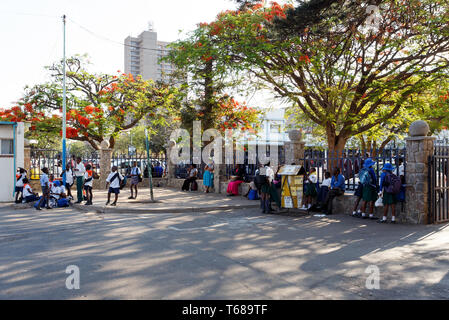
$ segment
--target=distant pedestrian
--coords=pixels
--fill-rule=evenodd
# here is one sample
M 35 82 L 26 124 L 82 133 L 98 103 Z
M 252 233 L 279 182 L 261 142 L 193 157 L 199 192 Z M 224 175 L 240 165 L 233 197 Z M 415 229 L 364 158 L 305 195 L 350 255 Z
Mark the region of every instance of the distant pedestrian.
M 187 191 L 190 189 L 190 185 L 194 183 L 195 182 L 197 178 L 198 170 L 196 167 L 196 164 L 192 164 L 190 167 L 190 169 L 188 171 L 188 176 L 184 181 L 182 188 L 182 191 Z
M 115 193 L 115 199 L 111 206 L 116 206 L 118 198 L 118 196 L 120 192 L 120 188 L 121 182 L 123 178 L 119 172 L 117 166 L 113 166 L 111 170 L 112 171 L 108 176 L 106 180 L 107 184 L 106 183 L 106 188 L 108 188 L 109 186 L 108 192 L 108 196 L 106 204 L 107 206 L 110 202 L 110 199 L 111 193 Z
M 16 192 L 15 199 L 15 203 L 21 203 L 23 199 L 24 195 L 23 194 L 24 181 L 23 180 L 28 176 L 26 175 L 27 171 L 23 168 L 18 168 L 18 171 L 16 175 L 16 179 L 15 192 Z
M 49 177 L 48 176 L 49 173 L 48 168 L 44 167 L 42 170 L 43 173 L 41 174 L 40 181 L 41 186 L 42 190 L 42 196 L 36 208 L 36 210 L 41 210 L 41 207 L 45 200 L 47 209 L 51 209 L 49 201 L 50 197 Z
M 127 199 L 136 199 L 138 194 L 138 185 L 141 180 L 141 171 L 139 167 L 137 165 L 137 161 L 133 162 L 133 166 L 130 170 L 130 176 L 131 182 L 130 186 L 131 196 Z M 135 192 L 135 196 L 133 196 L 133 189 Z
M 203 186 L 207 189 L 203 192 L 208 193 L 211 191 L 209 190 L 212 186 L 213 188 L 213 180 L 214 176 L 213 174 L 214 168 L 214 164 L 212 163 L 210 163 L 205 166 L 203 177 Z
M 84 189 L 86 193 L 86 196 L 87 200 L 85 204 L 86 205 L 92 205 L 93 195 L 92 191 L 93 185 L 93 174 L 92 167 L 89 163 L 86 167 L 86 170 L 84 178 Z
M 79 204 L 83 201 L 83 192 L 84 176 L 86 172 L 85 166 L 84 165 L 80 157 L 77 157 L 76 162 L 76 164 L 74 168 L 74 174 L 76 178 L 77 192 L 77 202 L 75 202 Z

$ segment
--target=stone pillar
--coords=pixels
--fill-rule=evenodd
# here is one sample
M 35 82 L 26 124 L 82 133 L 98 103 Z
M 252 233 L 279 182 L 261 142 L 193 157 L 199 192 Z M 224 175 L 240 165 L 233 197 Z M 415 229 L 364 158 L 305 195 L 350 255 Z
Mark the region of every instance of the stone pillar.
M 27 170 L 28 173 L 27 176 L 29 180 L 31 176 L 31 148 L 28 139 L 24 139 L 24 169 Z
M 406 160 L 406 186 L 405 221 L 417 224 L 427 224 L 429 220 L 429 211 L 428 202 L 429 196 L 428 173 L 428 162 L 429 156 L 433 155 L 434 151 L 434 140 L 437 138 L 427 136 L 429 129 L 428 124 L 424 121 L 419 120 L 412 123 L 409 130 L 409 137 L 406 138 L 407 149 Z
M 227 191 L 225 190 L 221 190 L 220 185 L 221 187 L 221 183 L 226 181 L 226 165 L 224 164 L 215 164 L 214 167 L 214 193 L 224 193 Z
M 292 130 L 288 132 L 290 141 L 285 143 L 285 164 L 290 166 L 293 162 L 297 165 L 304 165 L 303 161 L 298 160 L 304 158 L 305 143 L 302 139 L 302 130 Z
M 105 140 L 103 140 L 101 144 L 100 155 L 100 177 L 99 181 L 101 190 L 106 188 L 106 180 L 108 176 L 111 171 L 111 163 L 112 149 L 109 148 L 109 142 Z

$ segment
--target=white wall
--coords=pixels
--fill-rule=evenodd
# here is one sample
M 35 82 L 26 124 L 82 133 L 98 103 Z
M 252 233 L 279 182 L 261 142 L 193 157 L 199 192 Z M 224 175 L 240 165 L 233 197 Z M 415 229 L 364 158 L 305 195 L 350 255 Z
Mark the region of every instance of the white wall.
M 16 168 L 14 168 L 14 156 L 6 156 L 0 155 L 0 171 L 2 175 L 0 185 L 0 202 L 8 202 L 14 200 L 13 195 L 13 189 L 15 186 L 15 172 L 18 167 L 24 167 L 24 123 L 19 123 L 16 128 Z M 13 125 L 5 125 L 1 124 L 0 127 L 0 139 L 13 139 Z

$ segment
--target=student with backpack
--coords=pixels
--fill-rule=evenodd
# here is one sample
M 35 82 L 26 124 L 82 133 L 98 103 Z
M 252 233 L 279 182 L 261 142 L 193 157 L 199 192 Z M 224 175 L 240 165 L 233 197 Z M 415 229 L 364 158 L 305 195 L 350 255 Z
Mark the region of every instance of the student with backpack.
M 369 158 L 364 161 L 363 167 L 359 174 L 360 181 L 363 186 L 362 195 L 363 204 L 362 205 L 362 212 L 360 216 L 354 215 L 363 219 L 368 219 L 366 212 L 368 204 L 370 205 L 369 219 L 376 220 L 378 219 L 374 215 L 374 204 L 377 199 L 378 181 L 376 174 L 372 166 L 377 163 L 370 158 Z
M 135 161 L 133 162 L 133 166 L 130 170 L 130 174 L 128 175 L 131 179 L 130 189 L 131 195 L 128 199 L 135 199 L 137 198 L 138 190 L 138 185 L 140 181 L 141 183 L 141 171 L 139 167 L 137 166 L 137 162 Z M 135 197 L 133 194 L 133 190 L 135 190 Z
M 93 195 L 92 191 L 93 185 L 93 175 L 92 166 L 89 164 L 86 165 L 86 170 L 84 178 L 84 189 L 86 193 L 86 197 L 87 199 L 85 205 L 92 205 Z
M 391 208 L 392 216 L 391 223 L 396 223 L 395 210 L 397 200 L 396 196 L 400 193 L 402 185 L 401 179 L 392 172 L 396 169 L 388 162 L 383 168 L 383 172 L 381 176 L 379 196 L 382 196 L 382 202 L 384 206 L 383 218 L 378 221 L 380 223 L 386 223 L 387 221 L 388 209 Z
M 121 183 L 123 179 L 123 177 L 118 171 L 118 170 L 117 166 L 113 166 L 111 170 L 112 171 L 108 176 L 106 180 L 107 184 L 106 183 L 106 188 L 108 188 L 108 196 L 107 201 L 105 205 L 107 205 L 110 203 L 110 199 L 111 193 L 115 193 L 115 199 L 111 206 L 116 206 L 121 187 Z
M 24 180 L 26 177 L 26 173 L 27 171 L 23 168 L 18 168 L 18 173 L 16 174 L 16 178 L 15 193 L 16 191 L 15 199 L 15 203 L 21 203 L 23 199 L 24 196 L 23 191 L 24 184 Z M 20 198 L 19 196 L 20 194 Z

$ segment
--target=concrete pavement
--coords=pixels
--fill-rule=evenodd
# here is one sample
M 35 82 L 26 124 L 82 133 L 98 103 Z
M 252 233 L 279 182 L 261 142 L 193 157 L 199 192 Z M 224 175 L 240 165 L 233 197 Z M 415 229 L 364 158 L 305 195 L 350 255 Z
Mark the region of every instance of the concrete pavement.
M 84 213 L 71 209 L 44 210 L 38 213 L 33 209 L 13 210 L 2 208 L 0 215 L 0 299 L 445 299 L 449 298 L 449 228 L 444 226 L 381 225 L 343 215 L 323 218 L 308 216 L 265 215 L 254 209 L 207 212 L 140 214 L 100 214 L 93 212 Z M 66 276 L 65 270 L 70 264 L 80 267 L 81 279 L 81 290 L 68 290 L 65 286 Z M 367 268 L 373 265 L 379 268 L 380 290 L 366 289 Z

